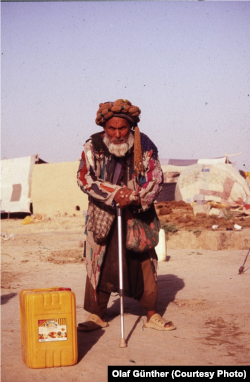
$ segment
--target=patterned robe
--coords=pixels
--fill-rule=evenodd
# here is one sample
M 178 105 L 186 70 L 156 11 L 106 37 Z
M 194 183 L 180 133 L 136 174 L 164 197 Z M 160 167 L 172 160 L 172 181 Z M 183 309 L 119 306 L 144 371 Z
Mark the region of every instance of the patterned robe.
M 112 184 L 112 180 L 116 165 L 120 159 L 110 153 L 103 141 L 104 131 L 93 135 L 85 142 L 77 175 L 77 182 L 82 191 L 89 195 L 89 204 L 86 218 L 85 241 L 85 251 L 87 274 L 95 290 L 96 290 L 99 280 L 102 262 L 105 254 L 106 246 L 105 240 L 114 219 L 116 212 L 116 204 L 114 200 L 115 193 L 122 187 L 118 180 L 117 184 Z M 141 214 L 149 208 L 155 200 L 162 188 L 163 176 L 161 167 L 158 156 L 158 151 L 155 145 L 145 134 L 141 133 L 141 144 L 143 155 L 144 176 L 139 179 L 139 184 L 135 177 L 133 169 L 134 156 L 133 147 L 127 152 L 123 160 L 126 166 L 127 187 L 131 189 L 138 190 L 141 201 Z

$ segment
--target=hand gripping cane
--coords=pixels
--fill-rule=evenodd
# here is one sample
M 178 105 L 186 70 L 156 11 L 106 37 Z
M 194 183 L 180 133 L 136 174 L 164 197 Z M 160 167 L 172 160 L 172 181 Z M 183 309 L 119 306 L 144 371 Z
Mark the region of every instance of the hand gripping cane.
M 118 243 L 119 273 L 119 285 L 120 305 L 120 309 L 121 329 L 121 338 L 119 347 L 122 348 L 128 347 L 126 341 L 124 337 L 124 313 L 123 292 L 123 276 L 122 255 L 122 213 L 121 208 L 117 208 L 117 214 L 118 234 Z

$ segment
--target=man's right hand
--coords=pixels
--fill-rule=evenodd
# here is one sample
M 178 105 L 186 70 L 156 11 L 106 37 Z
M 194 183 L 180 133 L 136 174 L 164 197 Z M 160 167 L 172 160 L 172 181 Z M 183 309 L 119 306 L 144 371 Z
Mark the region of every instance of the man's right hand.
M 114 197 L 115 202 L 118 207 L 123 208 L 129 205 L 135 201 L 139 199 L 139 193 L 138 191 L 134 191 L 130 189 L 125 186 L 122 187 L 122 188 L 117 191 Z

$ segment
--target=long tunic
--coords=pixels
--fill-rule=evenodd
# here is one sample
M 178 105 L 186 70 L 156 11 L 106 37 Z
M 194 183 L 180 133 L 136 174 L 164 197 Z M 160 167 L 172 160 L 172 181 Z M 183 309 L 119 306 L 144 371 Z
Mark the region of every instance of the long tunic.
M 85 252 L 87 273 L 93 287 L 96 289 L 98 285 L 102 266 L 107 245 L 108 234 L 112 227 L 115 219 L 116 204 L 113 198 L 117 192 L 125 183 L 129 189 L 138 190 L 141 201 L 141 213 L 149 209 L 160 192 L 162 187 L 163 176 L 161 167 L 158 156 L 158 151 L 155 145 L 145 134 L 141 133 L 141 145 L 143 153 L 143 163 L 145 174 L 140 178 L 139 185 L 136 181 L 133 169 L 134 154 L 133 147 L 128 151 L 122 161 L 125 164 L 116 185 L 112 183 L 113 176 L 117 162 L 121 159 L 109 153 L 107 148 L 103 141 L 104 131 L 93 135 L 87 140 L 84 146 L 77 175 L 77 181 L 82 191 L 89 195 L 89 205 L 86 217 L 85 240 Z M 101 241 L 97 239 L 99 232 L 104 232 L 106 228 L 107 234 L 106 240 Z M 123 182 L 124 177 L 124 173 L 127 181 Z

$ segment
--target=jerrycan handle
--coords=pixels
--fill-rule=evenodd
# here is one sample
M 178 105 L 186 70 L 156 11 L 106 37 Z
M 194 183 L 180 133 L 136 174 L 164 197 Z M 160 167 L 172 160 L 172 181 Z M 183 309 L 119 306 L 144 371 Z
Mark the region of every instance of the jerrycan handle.
M 57 287 L 53 287 L 55 288 L 46 288 L 36 289 L 32 289 L 33 292 L 44 292 L 42 291 L 46 292 L 61 291 L 71 291 L 71 288 Z

